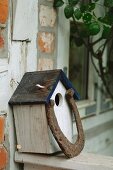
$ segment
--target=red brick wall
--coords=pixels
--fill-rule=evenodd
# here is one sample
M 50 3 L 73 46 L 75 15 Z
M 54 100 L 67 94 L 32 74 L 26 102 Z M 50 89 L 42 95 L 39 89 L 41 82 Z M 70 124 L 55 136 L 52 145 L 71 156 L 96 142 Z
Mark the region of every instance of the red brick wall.
M 8 16 L 8 0 L 0 0 L 0 49 L 3 48 L 4 48 L 4 44 L 5 44 L 3 33 L 5 29 L 6 25 L 6 23 Z
M 4 136 L 5 124 L 5 116 L 0 116 L 0 170 L 2 170 L 6 167 L 8 160 L 8 154 L 4 146 L 4 138 L 5 140 Z
M 0 0 L 0 22 L 1 24 L 5 24 L 7 20 L 8 16 L 8 0 Z

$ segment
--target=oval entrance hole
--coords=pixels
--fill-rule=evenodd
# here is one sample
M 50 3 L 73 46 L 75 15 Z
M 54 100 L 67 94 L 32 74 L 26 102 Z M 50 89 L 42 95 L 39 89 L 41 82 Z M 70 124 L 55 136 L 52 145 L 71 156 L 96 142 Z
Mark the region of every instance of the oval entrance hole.
M 55 97 L 55 103 L 57 106 L 61 106 L 62 104 L 63 98 L 61 94 L 59 93 L 57 93 Z

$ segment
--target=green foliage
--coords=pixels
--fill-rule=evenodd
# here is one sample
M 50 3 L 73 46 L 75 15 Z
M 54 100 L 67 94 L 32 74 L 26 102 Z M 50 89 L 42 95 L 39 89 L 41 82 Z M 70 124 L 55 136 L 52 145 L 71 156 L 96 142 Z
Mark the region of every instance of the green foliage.
M 76 5 L 77 4 L 79 0 L 68 0 L 69 4 L 72 5 Z
M 82 13 L 80 9 L 78 8 L 76 9 L 75 9 L 74 13 L 74 17 L 78 20 L 82 17 Z
M 81 1 L 79 0 L 67 0 L 66 4 L 64 0 L 63 0 L 55 0 L 54 2 L 54 6 L 57 7 L 62 7 L 64 4 L 64 12 L 66 19 L 73 18 L 77 25 L 77 21 L 79 20 L 83 23 L 83 27 L 82 32 L 80 29 L 79 32 L 80 39 L 83 35 L 83 37 L 93 36 L 97 35 L 101 30 L 102 32 L 102 38 L 105 39 L 106 39 L 109 34 L 111 26 L 113 23 L 113 0 L 104 0 L 103 3 L 103 7 L 108 8 L 105 12 L 104 16 L 96 16 L 94 12 L 97 6 L 97 1 L 99 0 L 93 0 L 93 2 L 85 3 L 81 3 Z
M 80 9 L 82 13 L 85 13 L 88 9 L 88 5 L 84 4 L 81 4 Z
M 88 8 L 88 9 L 90 12 L 95 9 L 95 5 L 96 7 L 95 3 L 89 3 Z
M 104 6 L 109 7 L 113 7 L 113 0 L 104 0 Z
M 111 28 L 105 25 L 103 25 L 103 30 L 102 35 L 103 39 L 105 39 L 109 37 L 110 32 Z
M 90 13 L 86 13 L 83 15 L 83 19 L 84 23 L 89 24 L 90 23 L 92 19 L 92 15 Z
M 63 0 L 54 0 L 54 7 L 59 7 L 63 6 L 64 2 Z
M 73 6 L 69 5 L 67 5 L 66 7 L 65 5 L 64 11 L 65 17 L 68 19 L 72 17 L 74 12 L 74 10 Z
M 109 58 L 112 53 L 113 45 L 113 39 L 111 43 L 111 40 L 113 36 L 113 0 L 102 0 L 104 1 L 98 0 L 93 0 L 89 2 L 83 2 L 82 4 L 81 0 L 54 0 L 54 7 L 60 7 L 64 6 L 64 13 L 66 18 L 69 19 L 73 20 L 74 26 L 73 24 L 73 28 L 74 38 L 72 38 L 73 42 L 79 47 L 80 46 L 85 45 L 92 58 L 92 63 L 97 73 L 103 82 L 104 85 L 108 93 L 112 99 L 113 101 L 113 90 L 111 93 L 106 75 L 109 77 L 109 75 L 105 74 L 105 70 L 110 70 L 105 68 L 103 65 L 103 57 L 104 51 L 109 42 L 112 44 L 110 46 L 108 51 L 110 51 L 108 58 Z M 99 68 L 96 66 L 94 60 L 93 62 L 93 58 L 97 59 Z M 100 11 L 102 8 L 102 14 L 98 12 L 96 14 L 97 8 L 98 10 L 100 6 Z M 92 36 L 96 36 L 96 40 L 92 39 L 94 41 L 90 42 Z M 88 45 L 86 40 L 90 40 Z M 112 63 L 112 69 L 113 67 L 113 61 Z M 113 76 L 113 71 L 112 74 Z M 113 83 L 112 86 L 113 88 Z
M 92 22 L 92 23 L 88 25 L 88 30 L 90 35 L 97 35 L 100 31 L 100 24 L 99 26 L 98 22 Z

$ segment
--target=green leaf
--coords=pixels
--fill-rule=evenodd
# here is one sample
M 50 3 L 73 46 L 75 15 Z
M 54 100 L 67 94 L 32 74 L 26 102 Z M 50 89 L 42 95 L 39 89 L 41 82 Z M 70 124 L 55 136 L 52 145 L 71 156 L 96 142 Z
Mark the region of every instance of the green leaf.
M 104 0 L 104 6 L 109 7 L 113 7 L 113 0 Z
M 88 23 L 87 24 L 91 22 L 92 16 L 90 13 L 85 13 L 83 17 L 83 18 L 84 23 Z
M 64 2 L 63 0 L 54 0 L 54 7 L 59 7 L 63 6 Z
M 110 25 L 110 24 L 109 20 L 107 16 L 102 17 L 104 18 L 100 17 L 99 16 L 98 21 L 104 24 Z
M 107 37 L 108 39 L 111 29 L 111 28 L 107 26 L 103 25 L 103 28 L 102 37 L 106 39 Z
M 88 29 L 90 35 L 97 35 L 100 31 L 100 24 L 99 26 L 98 22 L 92 22 L 91 24 L 87 25 Z
M 82 13 L 86 12 L 88 9 L 88 5 L 81 4 L 80 9 Z
M 69 4 L 71 5 L 75 5 L 80 1 L 78 0 L 68 0 Z
M 82 16 L 82 14 L 80 9 L 78 7 L 76 10 L 75 8 L 74 15 L 77 20 L 79 20 Z
M 102 17 L 98 18 L 98 20 L 105 24 L 112 26 L 113 22 L 113 7 L 109 9 L 109 10 L 103 18 Z
M 72 6 L 71 5 L 67 5 L 64 9 L 64 13 L 66 18 L 68 19 L 72 17 L 74 12 L 74 10 Z
M 90 12 L 95 9 L 95 3 L 89 3 L 88 8 L 88 9 Z

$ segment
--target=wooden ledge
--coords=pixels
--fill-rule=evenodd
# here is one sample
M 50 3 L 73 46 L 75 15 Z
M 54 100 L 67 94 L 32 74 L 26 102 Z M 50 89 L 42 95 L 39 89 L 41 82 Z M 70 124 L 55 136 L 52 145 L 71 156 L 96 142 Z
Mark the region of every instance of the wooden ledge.
M 89 153 L 83 153 L 78 156 L 71 159 L 67 159 L 64 155 L 51 156 L 39 154 L 25 154 L 17 152 L 15 154 L 15 161 L 19 163 L 30 164 L 34 165 L 50 167 L 68 170 L 113 170 L 113 157 L 107 156 L 98 155 Z

